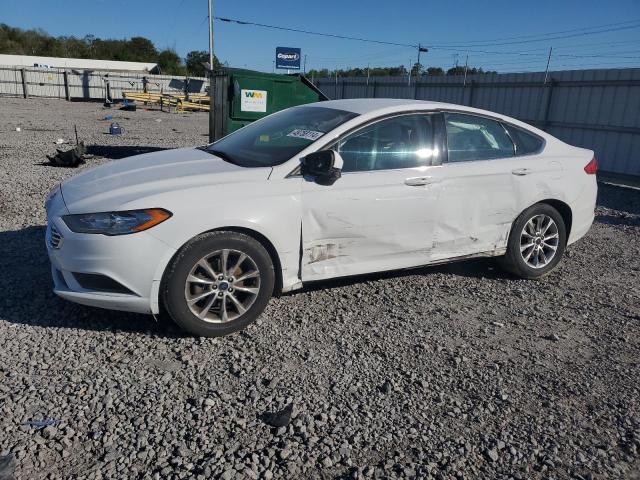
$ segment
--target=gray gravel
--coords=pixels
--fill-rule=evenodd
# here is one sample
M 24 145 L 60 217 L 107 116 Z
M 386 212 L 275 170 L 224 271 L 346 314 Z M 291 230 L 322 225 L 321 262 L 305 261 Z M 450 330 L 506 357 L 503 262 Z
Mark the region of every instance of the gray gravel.
M 45 215 L 42 204 L 48 189 L 78 170 L 40 166 L 58 138 L 71 139 L 73 122 L 94 152 L 113 158 L 133 151 L 133 147 L 171 147 L 205 143 L 206 114 L 106 111 L 98 104 L 0 98 L 0 478 L 74 478 L 226 478 L 552 478 L 561 479 L 640 478 L 640 191 L 601 185 L 597 220 L 588 236 L 571 248 L 557 271 L 541 281 L 520 281 L 505 274 L 487 260 L 332 282 L 273 300 L 259 321 L 243 332 L 221 339 L 191 339 L 145 316 L 92 309 L 65 302 L 52 295 L 49 268 L 43 241 Z M 106 136 L 105 114 L 111 114 L 127 129 L 123 137 Z M 110 160 L 94 157 L 84 168 Z

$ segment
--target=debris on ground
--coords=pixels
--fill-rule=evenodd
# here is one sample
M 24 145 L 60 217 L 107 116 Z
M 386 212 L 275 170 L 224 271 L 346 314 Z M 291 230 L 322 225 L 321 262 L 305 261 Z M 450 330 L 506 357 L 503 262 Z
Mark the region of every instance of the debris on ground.
M 68 167 L 75 168 L 85 162 L 84 157 L 86 153 L 86 147 L 82 141 L 73 148 L 65 151 L 57 148 L 57 153 L 52 156 L 46 155 L 49 161 L 49 165 L 57 167 Z
M 122 135 L 124 132 L 124 128 L 120 126 L 117 122 L 113 122 L 110 124 L 109 131 L 110 135 Z
M 289 403 L 289 404 L 279 411 L 273 412 L 267 412 L 261 415 L 261 419 L 268 425 L 274 427 L 285 427 L 289 425 L 291 418 L 293 410 L 293 403 Z
M 130 111 L 134 112 L 137 110 L 137 106 L 135 102 L 125 99 L 124 100 L 121 107 L 120 106 L 120 110 L 126 111 Z
M 24 425 L 30 426 L 37 429 L 41 429 L 55 424 L 57 421 L 54 419 L 44 419 L 40 420 L 32 420 L 24 422 Z

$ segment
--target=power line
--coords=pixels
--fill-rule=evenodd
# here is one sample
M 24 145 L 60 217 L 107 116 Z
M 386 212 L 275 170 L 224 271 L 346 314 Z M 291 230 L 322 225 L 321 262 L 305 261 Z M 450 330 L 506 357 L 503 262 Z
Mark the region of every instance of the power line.
M 640 45 L 640 38 L 639 40 L 607 41 L 606 40 L 597 42 L 573 44 L 558 44 L 558 48 L 580 48 L 596 46 L 604 47 L 608 47 L 631 44 L 636 45 Z M 538 48 L 529 50 L 526 51 L 540 50 L 539 46 Z
M 330 61 L 335 60 L 345 60 L 367 58 L 371 58 L 376 57 L 381 58 L 384 56 L 388 57 L 390 56 L 397 55 L 401 52 L 405 52 L 407 48 L 403 47 L 376 52 L 371 52 L 353 55 L 337 57 L 325 57 L 316 55 L 312 53 L 309 53 L 309 56 L 316 60 L 326 60 Z
M 598 34 L 629 29 L 640 28 L 640 19 L 627 21 L 590 27 L 585 27 L 552 33 L 531 35 L 516 37 L 505 37 L 514 39 L 520 38 L 544 36 L 544 38 L 524 40 L 500 43 L 493 43 L 497 40 L 491 40 L 481 41 L 482 45 L 478 45 L 476 41 L 476 46 L 499 46 L 538 42 Z M 241 25 L 247 25 L 313 35 L 372 43 L 398 46 L 412 48 L 418 48 L 418 44 L 412 44 L 341 35 L 273 25 L 223 17 L 214 17 L 214 19 L 229 23 L 235 23 Z M 430 48 L 447 49 L 456 49 L 470 47 L 474 47 L 473 42 L 468 42 L 465 44 L 442 45 L 434 44 Z M 557 33 L 578 32 L 560 36 L 556 36 Z M 610 26 L 619 25 L 614 28 L 603 28 Z M 550 38 L 549 35 L 556 35 Z M 636 25 L 628 25 L 632 23 Z
M 612 23 L 593 26 L 553 32 L 549 32 L 538 34 L 532 34 L 509 37 L 505 37 L 488 40 L 472 40 L 463 45 L 458 46 L 469 46 L 472 44 L 478 44 L 475 46 L 490 46 L 488 45 L 480 45 L 488 43 L 509 40 L 515 40 L 527 38 L 542 37 L 545 39 L 550 35 L 558 35 L 562 34 L 603 28 L 631 24 L 640 22 L 640 19 L 634 19 L 621 22 Z M 456 42 L 452 45 L 458 45 Z
M 575 64 L 569 63 L 557 64 L 553 64 L 553 69 L 563 68 L 578 69 L 597 69 L 606 66 L 606 68 L 613 68 L 617 67 L 624 68 L 632 68 L 636 66 L 640 66 L 639 64 L 634 62 L 630 64 L 626 62 L 601 62 L 597 63 L 587 63 Z M 509 73 L 520 73 L 536 71 L 537 72 L 542 70 L 532 67 L 529 69 L 522 69 L 515 71 L 509 71 Z
M 410 44 L 378 40 L 355 37 L 317 32 L 293 28 L 265 24 L 220 17 L 213 17 L 217 20 L 229 23 L 235 23 L 241 25 L 248 25 L 287 31 L 335 38 L 380 44 L 392 45 L 413 48 L 418 48 L 418 44 Z
M 546 56 L 546 53 L 536 53 L 518 52 L 477 50 L 468 49 L 464 50 L 459 48 L 437 47 L 430 47 L 434 50 L 441 50 L 458 52 L 467 51 L 471 53 L 487 54 L 492 55 L 506 55 L 529 56 L 535 56 L 537 57 Z M 553 57 L 569 57 L 582 58 L 605 57 L 611 57 L 612 55 L 606 51 L 600 54 L 557 54 Z M 635 57 L 618 57 L 621 58 L 637 58 Z
M 517 41 L 497 43 L 486 43 L 482 45 L 467 45 L 463 44 L 459 45 L 433 45 L 429 48 L 441 48 L 446 47 L 462 49 L 466 48 L 468 46 L 474 47 L 475 46 L 501 46 L 522 44 L 540 42 L 548 42 L 554 40 L 584 36 L 588 35 L 592 35 L 630 29 L 640 28 L 640 23 L 635 25 L 624 26 L 596 31 L 583 32 L 559 36 Z

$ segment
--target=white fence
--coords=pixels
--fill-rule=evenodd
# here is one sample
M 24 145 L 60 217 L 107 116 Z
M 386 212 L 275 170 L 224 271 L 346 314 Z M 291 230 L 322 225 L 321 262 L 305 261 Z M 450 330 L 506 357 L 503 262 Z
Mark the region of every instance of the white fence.
M 0 95 L 18 96 L 26 98 L 31 97 L 39 97 L 58 98 L 70 100 L 98 100 L 105 99 L 108 93 L 110 99 L 116 100 L 122 99 L 122 90 L 145 90 L 149 92 L 179 93 L 183 91 L 184 77 L 136 73 L 71 69 L 0 67 Z M 200 87 L 205 82 L 205 78 L 191 78 L 190 87 L 197 83 Z

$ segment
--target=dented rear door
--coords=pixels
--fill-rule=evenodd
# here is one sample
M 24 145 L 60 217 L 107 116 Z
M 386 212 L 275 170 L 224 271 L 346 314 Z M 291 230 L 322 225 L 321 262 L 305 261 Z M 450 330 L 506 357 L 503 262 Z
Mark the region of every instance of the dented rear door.
M 545 196 L 546 190 L 551 194 L 550 182 L 561 177 L 562 169 L 560 163 L 539 154 L 518 156 L 510 136 L 500 122 L 490 118 L 462 113 L 445 112 L 448 158 L 442 167 L 441 190 L 438 207 L 437 225 L 434 231 L 434 260 L 439 260 L 483 253 L 496 256 L 505 252 L 512 222 L 522 211 Z
M 438 209 L 437 225 L 434 231 L 434 261 L 494 251 L 505 248 L 511 223 L 522 203 L 517 194 L 516 180 L 510 170 L 518 167 L 511 160 L 499 159 L 476 162 L 452 163 L 442 165 L 441 194 Z

